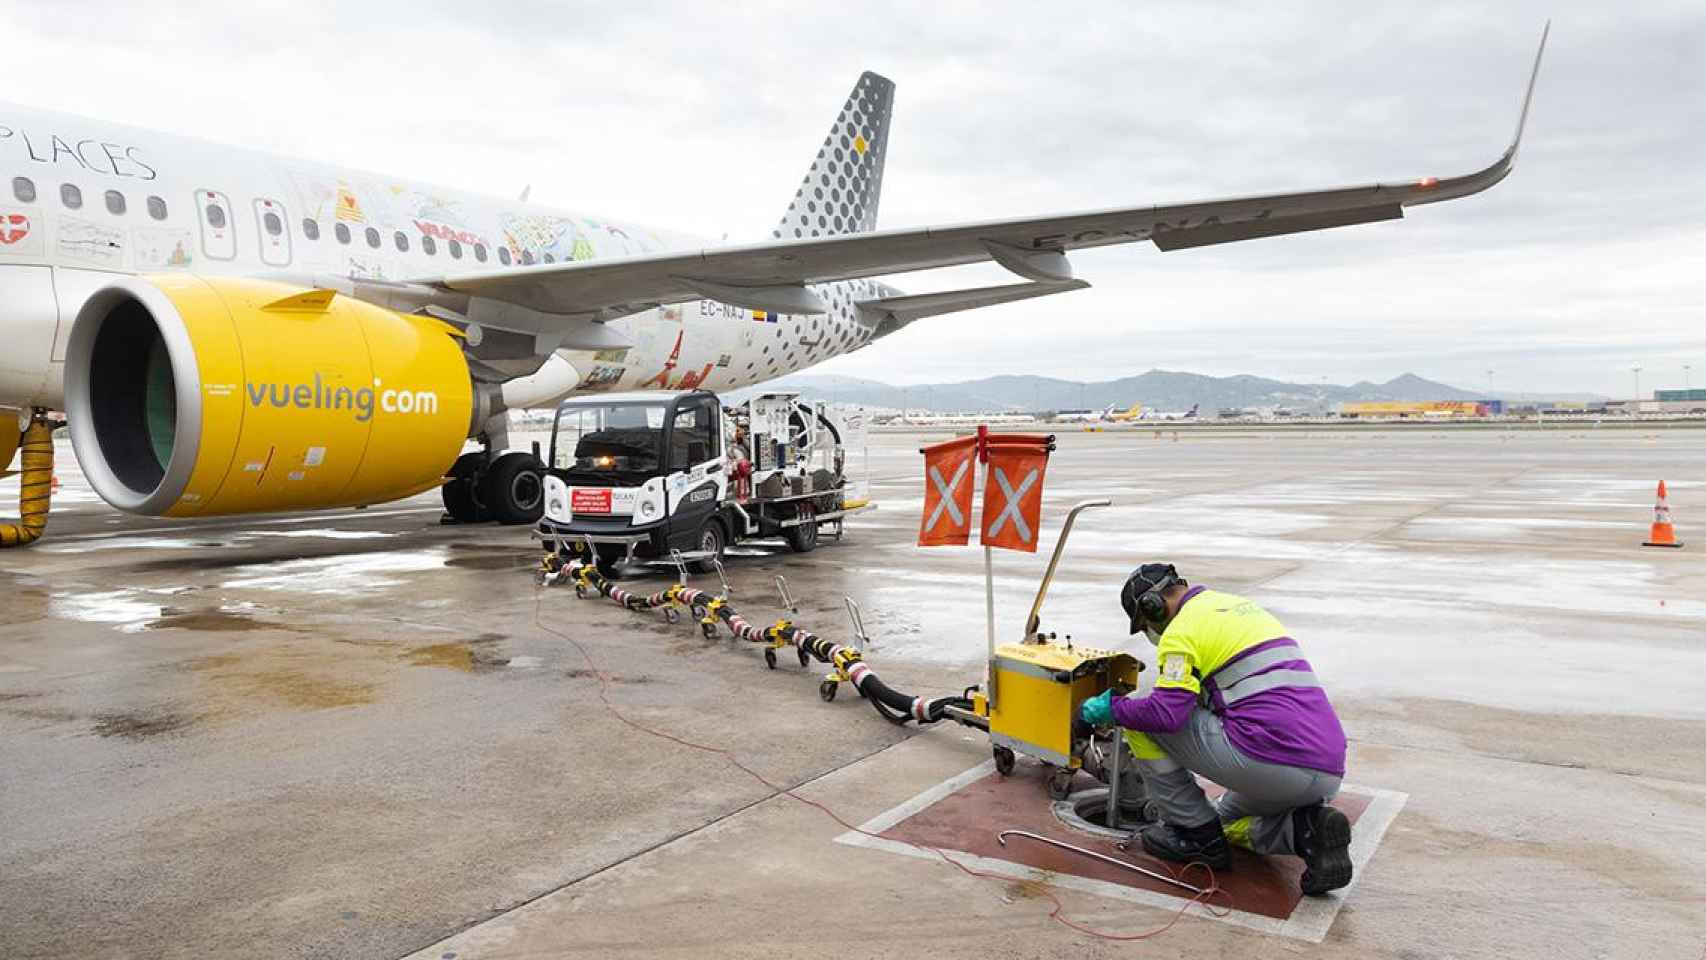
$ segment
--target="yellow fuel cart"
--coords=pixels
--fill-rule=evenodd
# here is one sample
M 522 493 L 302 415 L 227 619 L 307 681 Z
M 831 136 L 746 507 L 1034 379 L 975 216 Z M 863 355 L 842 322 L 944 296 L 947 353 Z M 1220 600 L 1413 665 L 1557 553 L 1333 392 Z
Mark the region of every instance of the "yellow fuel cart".
M 991 647 L 988 660 L 988 681 L 984 690 L 974 694 L 972 712 L 957 719 L 988 729 L 996 768 L 1004 777 L 1013 771 L 1017 753 L 1026 755 L 1054 767 L 1049 782 L 1050 794 L 1059 800 L 1067 795 L 1074 775 L 1080 769 L 1091 732 L 1078 722 L 1080 704 L 1110 688 L 1119 696 L 1136 689 L 1144 664 L 1130 654 L 1074 644 L 1069 636 L 1040 632 L 1040 612 L 1068 536 L 1080 511 L 1111 504 L 1104 499 L 1077 504 L 1068 514 L 1030 612 L 1023 641 Z

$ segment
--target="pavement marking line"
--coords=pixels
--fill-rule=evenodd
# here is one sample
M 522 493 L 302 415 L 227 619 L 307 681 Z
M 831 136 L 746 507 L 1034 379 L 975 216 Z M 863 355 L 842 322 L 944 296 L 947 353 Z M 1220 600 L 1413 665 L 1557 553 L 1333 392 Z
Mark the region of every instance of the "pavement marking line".
M 1357 821 L 1350 850 L 1354 869 L 1352 882 L 1329 898 L 1304 897 L 1284 921 L 1235 909 L 1218 918 L 1198 912 L 1199 916 L 1265 933 L 1315 943 L 1322 942 L 1390 826 L 1407 801 L 1408 793 L 1346 784 L 1340 792 L 1370 797 L 1370 804 Z M 833 842 L 937 862 L 941 859 L 936 850 L 868 834 L 881 834 L 995 770 L 991 759 L 931 787 L 861 824 L 858 831 L 846 831 Z M 1018 880 L 1029 881 L 1168 910 L 1176 910 L 1181 902 L 1179 897 L 1098 880 L 1047 872 L 1008 860 L 985 857 L 962 850 L 940 848 L 971 868 Z

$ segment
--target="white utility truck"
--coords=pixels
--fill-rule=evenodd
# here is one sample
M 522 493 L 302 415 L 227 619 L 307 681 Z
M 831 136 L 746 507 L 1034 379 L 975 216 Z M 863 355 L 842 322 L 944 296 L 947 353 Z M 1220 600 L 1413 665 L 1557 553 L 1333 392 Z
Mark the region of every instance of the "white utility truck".
M 749 539 L 781 537 L 797 553 L 813 550 L 823 532 L 839 538 L 845 516 L 869 507 L 850 483 L 845 466 L 850 434 L 863 446 L 863 413 L 838 413 L 789 393 L 765 393 L 726 411 L 716 394 L 702 391 L 585 395 L 564 401 L 556 411 L 544 485 L 544 512 L 536 536 L 563 560 L 591 555 L 603 572 L 634 561 L 678 559 L 708 571 L 727 546 Z

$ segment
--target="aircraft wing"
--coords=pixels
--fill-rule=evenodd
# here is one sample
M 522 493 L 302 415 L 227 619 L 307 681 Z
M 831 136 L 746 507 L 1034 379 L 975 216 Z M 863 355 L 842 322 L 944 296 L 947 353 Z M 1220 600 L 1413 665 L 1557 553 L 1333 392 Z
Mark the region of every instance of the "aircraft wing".
M 1493 187 L 1512 171 L 1547 38 L 1543 32 L 1513 141 L 1497 160 L 1473 173 L 1197 202 L 1119 208 L 1062 215 L 880 231 L 559 264 L 537 265 L 442 277 L 430 282 L 443 289 L 515 305 L 517 324 L 611 319 L 661 304 L 705 298 L 754 309 L 796 314 L 825 313 L 825 306 L 807 285 L 993 260 L 1031 282 L 1068 284 L 1073 278 L 1068 252 L 1145 240 L 1169 251 L 1403 218 L 1405 208 L 1466 197 Z

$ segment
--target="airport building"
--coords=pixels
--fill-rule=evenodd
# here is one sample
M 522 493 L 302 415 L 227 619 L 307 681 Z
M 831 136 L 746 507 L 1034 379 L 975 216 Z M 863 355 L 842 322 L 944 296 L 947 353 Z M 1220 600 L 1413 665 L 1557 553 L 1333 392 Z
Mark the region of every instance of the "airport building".
M 1655 390 L 1654 395 L 1654 400 L 1660 402 L 1706 404 L 1706 388 L 1693 388 L 1689 389 Z
M 1356 419 L 1464 419 L 1487 417 L 1492 412 L 1489 403 L 1473 401 L 1382 401 L 1345 403 L 1340 408 L 1340 417 Z

